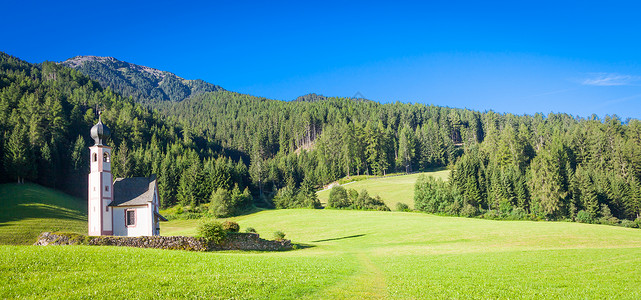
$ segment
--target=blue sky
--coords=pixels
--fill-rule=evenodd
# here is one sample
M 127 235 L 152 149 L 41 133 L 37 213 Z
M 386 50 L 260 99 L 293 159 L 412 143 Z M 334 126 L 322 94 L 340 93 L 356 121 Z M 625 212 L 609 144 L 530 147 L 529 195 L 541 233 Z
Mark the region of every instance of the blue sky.
M 60 61 L 78 55 L 114 56 L 118 59 L 169 71 L 188 79 L 200 79 L 220 85 L 229 90 L 281 100 L 289 100 L 310 92 L 333 96 L 350 97 L 357 93 L 379 102 L 413 102 L 519 114 L 562 112 L 586 117 L 594 113 L 600 116 L 616 114 L 623 118 L 641 118 L 641 5 L 631 1 L 578 2 L 549 1 L 473 2 L 459 1 L 419 2 L 292 2 L 267 1 L 255 2 L 231 1 L 197 2 L 153 1 L 58 2 L 52 1 L 11 1 L 3 4 L 4 13 L 0 23 L 4 29 L 0 41 L 0 50 L 31 62 Z

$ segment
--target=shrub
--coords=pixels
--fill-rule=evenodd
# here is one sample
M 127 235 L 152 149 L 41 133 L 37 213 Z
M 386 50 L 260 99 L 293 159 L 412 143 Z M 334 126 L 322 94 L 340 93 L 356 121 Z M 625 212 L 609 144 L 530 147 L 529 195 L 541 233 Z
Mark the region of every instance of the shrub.
M 478 211 L 478 209 L 470 204 L 465 204 L 467 205 L 464 205 L 460 212 L 461 216 L 468 217 L 472 217 L 477 215 Z
M 368 194 L 367 190 L 363 189 L 358 195 L 356 201 L 352 204 L 352 209 L 367 210 L 391 211 L 390 210 L 381 199 L 378 195 L 372 198 Z
M 203 237 L 208 241 L 213 242 L 219 244 L 225 239 L 227 232 L 223 227 L 221 223 L 216 221 L 205 221 L 200 223 L 197 229 L 199 235 Z
M 483 218 L 495 220 L 501 219 L 501 212 L 497 210 L 495 210 L 489 209 L 491 210 L 487 210 L 482 216 Z
M 399 211 L 410 211 L 409 206 L 407 204 L 403 203 L 397 202 L 396 206 L 396 210 Z
M 588 212 L 584 210 L 580 210 L 577 214 L 576 219 L 578 222 L 585 223 L 592 223 L 593 221 L 593 216 Z
M 327 206 L 331 208 L 346 208 L 350 206 L 351 205 L 351 201 L 349 200 L 347 192 L 345 188 L 339 185 L 337 185 L 332 188 L 330 192 L 328 201 Z
M 507 218 L 513 220 L 522 220 L 527 219 L 527 212 L 522 208 L 518 207 L 514 207 Z
M 238 224 L 238 223 L 231 221 L 226 221 L 222 223 L 222 225 L 223 229 L 229 232 L 239 232 L 240 228 L 240 227 Z
M 624 227 L 631 228 L 638 228 L 638 224 L 636 222 L 629 220 L 625 219 L 621 221 L 620 225 Z
M 246 233 L 257 233 L 257 231 L 252 227 L 247 227 L 245 230 Z
M 275 231 L 273 235 L 275 240 L 280 241 L 282 241 L 284 238 L 286 234 L 284 232 L 280 231 Z

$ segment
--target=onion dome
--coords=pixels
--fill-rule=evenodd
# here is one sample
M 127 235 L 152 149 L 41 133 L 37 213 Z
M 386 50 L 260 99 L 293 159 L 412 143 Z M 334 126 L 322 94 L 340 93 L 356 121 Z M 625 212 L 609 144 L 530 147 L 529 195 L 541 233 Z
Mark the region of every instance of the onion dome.
M 98 123 L 91 128 L 91 136 L 94 140 L 95 141 L 95 145 L 102 145 L 103 141 L 110 135 L 110 131 L 108 127 L 102 123 L 100 116 L 99 115 L 99 119 Z

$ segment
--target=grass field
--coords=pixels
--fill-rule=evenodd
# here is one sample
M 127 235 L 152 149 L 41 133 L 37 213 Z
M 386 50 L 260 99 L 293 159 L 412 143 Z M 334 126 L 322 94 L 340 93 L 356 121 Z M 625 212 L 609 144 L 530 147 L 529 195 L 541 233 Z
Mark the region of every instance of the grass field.
M 421 213 L 294 209 L 290 210 L 267 210 L 235 218 L 242 230 L 253 226 L 263 238 L 271 239 L 274 231 L 282 229 L 293 242 L 306 246 L 298 250 L 282 252 L 229 252 L 207 253 L 131 248 L 83 246 L 26 246 L 0 245 L 0 298 L 106 298 L 323 299 L 384 299 L 485 299 L 489 298 L 540 299 L 641 299 L 641 230 L 610 226 L 559 222 L 503 221 L 436 216 Z M 30 239 L 8 235 L 9 229 L 18 234 L 32 235 L 43 228 L 50 230 L 61 224 L 82 233 L 86 220 L 76 199 L 36 186 L 0 185 L 0 200 L 3 205 L 0 238 L 16 243 Z M 194 235 L 198 220 L 175 220 L 162 223 L 161 234 L 166 235 Z M 16 198 L 32 199 L 32 205 Z
M 376 178 L 353 182 L 343 185 L 347 189 L 353 189 L 359 192 L 363 189 L 367 190 L 370 196 L 379 195 L 389 208 L 393 210 L 398 202 L 407 204 L 412 209 L 414 205 L 414 185 L 418 177 L 423 174 L 447 180 L 449 175 L 449 170 L 441 170 L 443 171 L 427 172 L 407 175 L 388 177 Z M 329 197 L 330 190 L 324 190 L 317 193 L 322 204 L 325 205 Z
M 545 298 L 594 299 L 607 298 L 640 299 L 641 290 L 641 230 L 610 226 L 557 222 L 497 221 L 436 216 L 419 213 L 297 209 L 264 211 L 236 218 L 242 228 L 253 227 L 263 236 L 269 239 L 275 230 L 283 230 L 292 241 L 310 246 L 301 250 L 267 253 L 249 252 L 199 253 L 179 251 L 106 247 L 70 247 L 0 246 L 0 279 L 3 283 L 0 298 L 30 297 L 81 298 L 96 296 L 111 298 L 131 297 L 144 298 L 307 298 L 311 299 L 372 298 L 422 299 L 427 298 Z M 163 223 L 162 234 L 193 234 L 197 220 L 182 220 Z
M 28 183 L 26 184 L 0 184 L 0 204 L 2 208 L 0 212 L 0 244 L 33 244 L 40 233 L 46 231 L 69 231 L 87 234 L 87 206 L 86 202 L 63 193 L 37 185 Z

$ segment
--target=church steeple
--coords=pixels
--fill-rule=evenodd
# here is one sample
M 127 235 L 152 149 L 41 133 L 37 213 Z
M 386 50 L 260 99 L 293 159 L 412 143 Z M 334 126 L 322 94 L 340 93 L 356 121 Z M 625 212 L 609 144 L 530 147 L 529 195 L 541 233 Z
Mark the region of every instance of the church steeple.
M 108 127 L 104 125 L 99 117 L 98 123 L 91 128 L 91 136 L 96 144 L 90 147 L 90 166 L 88 198 L 88 206 L 89 210 L 88 215 L 88 233 L 93 236 L 102 235 L 113 235 L 113 214 L 108 205 L 113 201 L 113 178 L 111 172 L 111 163 L 110 158 L 112 148 L 102 144 L 110 134 Z

